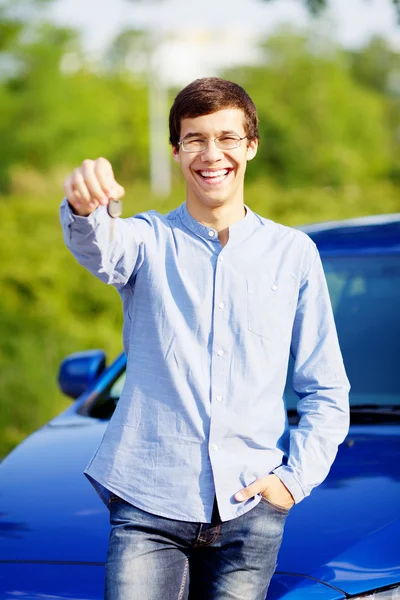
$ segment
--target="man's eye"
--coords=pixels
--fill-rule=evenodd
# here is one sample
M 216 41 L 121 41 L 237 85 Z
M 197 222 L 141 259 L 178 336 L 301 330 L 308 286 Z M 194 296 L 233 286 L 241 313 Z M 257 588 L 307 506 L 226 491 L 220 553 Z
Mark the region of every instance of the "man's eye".
M 200 139 L 192 139 L 185 142 L 186 145 L 194 145 L 203 144 L 204 142 L 204 140 L 199 138 Z
M 238 141 L 238 136 L 223 136 L 219 138 L 218 139 L 223 142 L 226 141 Z

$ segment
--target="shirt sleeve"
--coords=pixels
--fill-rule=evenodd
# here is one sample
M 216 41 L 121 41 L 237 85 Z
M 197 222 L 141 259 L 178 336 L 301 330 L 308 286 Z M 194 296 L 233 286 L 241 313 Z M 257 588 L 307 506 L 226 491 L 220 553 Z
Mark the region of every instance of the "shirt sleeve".
M 60 219 L 66 245 L 79 263 L 104 282 L 121 289 L 134 277 L 145 259 L 145 251 L 152 226 L 151 221 L 146 213 L 126 219 L 114 218 L 112 237 L 110 224 L 111 218 L 108 214 L 105 206 L 100 206 L 86 218 L 73 213 L 66 198 L 60 206 Z
M 325 479 L 335 458 L 339 444 L 344 440 L 349 428 L 349 407 L 348 394 L 350 389 L 341 354 L 327 285 L 318 251 L 312 242 L 311 251 L 311 267 L 302 279 L 292 337 L 291 352 L 294 358 L 293 387 L 299 398 L 297 409 L 300 419 L 297 427 L 291 430 L 288 463 L 278 467 L 273 471 L 281 480 L 291 493 L 296 503 L 300 501 Z

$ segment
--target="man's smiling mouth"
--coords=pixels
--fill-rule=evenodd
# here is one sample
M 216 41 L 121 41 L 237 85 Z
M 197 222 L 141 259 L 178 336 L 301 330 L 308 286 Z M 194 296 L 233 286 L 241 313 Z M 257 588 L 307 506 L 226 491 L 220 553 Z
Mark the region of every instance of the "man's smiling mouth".
M 219 183 L 225 180 L 229 174 L 234 169 L 230 168 L 214 170 L 206 170 L 208 169 L 200 170 L 195 171 L 202 179 L 208 183 L 213 184 Z

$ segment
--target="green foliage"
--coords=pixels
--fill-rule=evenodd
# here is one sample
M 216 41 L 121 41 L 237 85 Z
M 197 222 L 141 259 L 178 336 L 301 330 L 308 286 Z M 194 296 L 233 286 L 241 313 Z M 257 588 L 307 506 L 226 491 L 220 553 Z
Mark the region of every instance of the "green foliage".
M 14 61 L 15 71 L 0 84 L 0 101 L 4 117 L 0 124 L 0 137 L 8 142 L 0 147 L 0 190 L 10 189 L 12 169 L 16 166 L 32 167 L 44 173 L 54 165 L 77 165 L 85 158 L 106 155 L 126 177 L 146 177 L 148 173 L 147 91 L 142 82 L 112 72 L 100 75 L 92 70 L 83 55 L 76 34 L 70 30 L 45 24 L 34 28 L 28 28 L 29 35 L 24 38 L 13 37 L 5 56 Z
M 386 99 L 374 91 L 359 85 L 352 77 L 344 54 L 327 43 L 320 43 L 315 51 L 316 41 L 290 32 L 283 32 L 267 40 L 263 47 L 265 59 L 261 66 L 236 69 L 227 73 L 227 77 L 243 85 L 255 102 L 260 118 L 260 159 L 253 171 L 254 177 L 265 175 L 275 179 L 285 186 L 310 185 L 343 185 L 347 183 L 363 183 L 388 175 L 392 165 L 392 159 L 389 129 L 385 119 Z
M 264 42 L 262 64 L 232 70 L 224 75 L 244 85 L 254 99 L 259 110 L 261 139 L 259 159 L 252 172 L 253 178 L 266 176 L 285 186 L 314 185 L 340 185 L 372 181 L 388 177 L 397 178 L 400 151 L 399 130 L 398 52 L 388 48 L 382 40 L 376 40 L 359 52 L 346 52 L 338 49 L 329 41 L 313 36 L 301 35 L 289 30 L 278 33 Z M 0 84 L 0 104 L 4 117 L 0 122 L 0 137 L 7 142 L 0 146 L 0 192 L 12 189 L 13 171 L 28 168 L 45 173 L 61 164 L 67 170 L 81 163 L 84 158 L 106 155 L 125 179 L 147 178 L 149 170 L 148 101 L 145 82 L 130 72 L 131 67 L 142 67 L 148 59 L 149 42 L 143 32 L 127 30 L 118 36 L 109 51 L 103 67 L 92 65 L 84 55 L 76 32 L 46 24 L 30 25 L 4 20 L 0 21 L 10 33 L 0 58 L 9 68 Z
M 399 52 L 391 48 L 386 40 L 376 36 L 360 51 L 348 52 L 351 74 L 356 83 L 361 84 L 364 88 L 372 91 L 384 100 L 384 117 L 385 125 L 390 137 L 390 147 L 391 163 L 389 175 L 393 180 L 400 182 L 400 62 Z
M 84 159 L 104 155 L 111 160 L 118 179 L 124 182 L 128 191 L 124 204 L 126 216 L 151 208 L 166 212 L 184 201 L 184 188 L 178 176 L 174 180 L 174 192 L 166 199 L 151 197 L 148 184 L 148 100 L 145 82 L 129 70 L 147 60 L 148 44 L 143 32 L 125 31 L 116 39 L 103 65 L 93 65 L 84 55 L 76 31 L 10 17 L 12 3 L 0 0 L 0 140 L 0 219 L 3 227 L 0 239 L 0 419 L 1 425 L 0 456 L 69 404 L 57 389 L 56 376 L 59 363 L 67 353 L 95 347 L 104 348 L 111 358 L 121 351 L 122 314 L 118 295 L 79 266 L 65 249 L 58 220 L 58 209 L 64 177 Z M 399 127 L 398 53 L 377 40 L 358 52 L 343 52 L 325 40 L 285 31 L 267 40 L 263 46 L 264 58 L 259 66 L 238 68 L 226 74 L 246 88 L 259 107 L 261 140 L 258 157 L 249 164 L 245 201 L 258 213 L 289 225 L 369 214 L 400 211 L 398 183 L 400 158 Z M 18 0 L 19 5 L 36 7 L 47 0 Z

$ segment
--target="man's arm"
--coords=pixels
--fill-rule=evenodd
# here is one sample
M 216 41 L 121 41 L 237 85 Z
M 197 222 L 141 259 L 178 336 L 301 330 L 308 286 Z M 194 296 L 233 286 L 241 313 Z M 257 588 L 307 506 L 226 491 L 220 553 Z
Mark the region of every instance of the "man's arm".
M 131 276 L 135 275 L 144 260 L 144 234 L 149 228 L 150 224 L 145 215 L 127 219 L 114 219 L 112 237 L 111 234 L 111 218 L 108 214 L 106 206 L 111 198 L 121 198 L 124 194 L 124 189 L 115 181 L 111 165 L 106 159 L 100 158 L 95 161 L 86 160 L 65 181 L 64 188 L 66 195 L 60 210 L 60 217 L 66 244 L 80 264 L 106 283 L 120 288 L 127 284 Z
M 350 387 L 345 371 L 339 345 L 328 289 L 319 254 L 314 245 L 314 257 L 307 275 L 303 278 L 293 330 L 291 351 L 295 361 L 293 376 L 293 387 L 299 398 L 297 408 L 300 418 L 299 425 L 290 432 L 290 450 L 287 465 L 279 466 L 274 472 L 290 491 L 296 502 L 300 501 L 325 479 L 336 456 L 339 444 L 344 440 L 349 428 L 349 409 L 348 394 Z
M 349 405 L 348 400 L 349 384 L 345 371 L 339 346 L 327 284 L 318 252 L 314 244 L 310 243 L 311 255 L 310 265 L 302 279 L 292 337 L 291 351 L 295 361 L 293 377 L 293 387 L 299 398 L 297 409 L 300 416 L 299 425 L 290 432 L 290 448 L 287 463 L 276 468 L 273 473 L 257 480 L 239 493 L 243 494 L 245 498 L 236 497 L 239 501 L 261 493 L 275 503 L 289 508 L 295 502 L 299 502 L 326 478 L 337 453 L 338 446 L 344 439 L 349 429 Z

